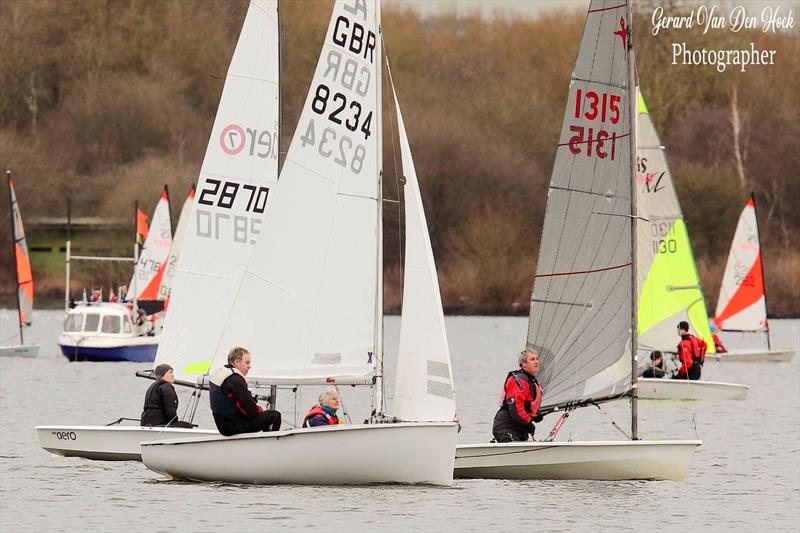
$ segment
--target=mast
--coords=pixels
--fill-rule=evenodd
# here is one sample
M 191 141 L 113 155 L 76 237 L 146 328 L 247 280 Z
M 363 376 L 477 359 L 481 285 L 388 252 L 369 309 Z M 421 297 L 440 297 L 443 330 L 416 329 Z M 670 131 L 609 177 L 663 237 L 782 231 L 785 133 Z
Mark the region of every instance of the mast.
M 638 218 L 637 201 L 636 166 L 636 133 L 637 101 L 635 91 L 635 60 L 633 42 L 633 14 L 629 3 L 627 11 L 628 17 L 628 82 L 627 90 L 629 99 L 630 147 L 631 195 L 631 221 L 630 225 L 631 243 L 631 440 L 638 440 L 638 366 L 637 362 L 638 342 L 637 301 L 637 228 Z
M 278 112 L 277 140 L 278 146 L 278 150 L 277 173 L 276 180 L 279 179 L 281 169 L 285 160 L 286 153 L 281 151 L 282 135 L 282 125 L 283 121 L 281 84 L 282 76 L 282 37 L 281 14 L 281 0 L 277 0 L 277 15 L 278 37 L 278 82 L 277 86 Z
M 71 251 L 71 198 L 67 197 L 67 224 L 66 229 L 67 237 L 65 245 L 65 297 L 64 302 L 65 308 L 65 312 L 69 312 L 70 290 L 70 273 Z
M 765 327 L 768 349 L 771 350 L 771 346 L 768 321 L 768 314 L 767 295 L 764 271 L 764 264 L 763 255 L 761 251 L 760 234 L 754 192 L 751 191 L 750 199 L 751 199 L 753 206 L 755 223 L 756 237 L 758 242 L 759 250 L 758 258 L 761 263 L 761 272 L 765 311 Z
M 134 205 L 134 211 L 135 215 L 134 220 L 134 262 L 133 285 L 134 292 L 133 297 L 133 306 L 134 310 L 138 309 L 138 291 L 136 271 L 136 266 L 138 265 L 139 255 L 138 232 L 138 214 L 139 210 L 138 205 L 138 200 L 135 200 Z
M 14 274 L 16 281 L 17 316 L 20 338 L 20 345 L 24 344 L 23 333 L 23 325 L 20 314 L 21 304 L 19 293 L 20 284 L 19 275 L 17 269 L 17 242 L 15 218 L 15 210 L 14 206 L 15 200 L 15 196 L 12 191 L 12 181 L 10 168 L 7 167 L 6 174 L 9 193 L 10 222 L 11 226 L 11 242 L 13 250 L 14 264 Z
M 375 413 L 382 415 L 384 411 L 383 384 L 383 225 L 382 218 L 383 202 L 382 184 L 383 172 L 382 134 L 382 72 L 383 54 L 380 0 L 375 3 L 376 8 L 377 48 L 376 58 L 378 62 L 376 70 L 376 123 L 377 159 L 379 163 L 377 179 L 378 183 L 377 192 L 377 248 L 376 252 L 377 261 L 374 352 L 376 369 L 375 376 Z

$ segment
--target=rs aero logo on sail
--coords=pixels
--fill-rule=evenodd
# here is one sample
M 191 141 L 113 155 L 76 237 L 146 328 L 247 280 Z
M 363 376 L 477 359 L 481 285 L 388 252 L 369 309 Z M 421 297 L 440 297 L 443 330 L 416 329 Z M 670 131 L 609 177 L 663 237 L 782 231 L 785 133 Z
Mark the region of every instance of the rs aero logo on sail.
M 233 156 L 242 154 L 257 157 L 264 159 L 268 158 L 277 159 L 278 146 L 277 131 L 277 123 L 272 131 L 268 130 L 259 130 L 255 128 L 246 127 L 233 123 L 224 127 L 220 134 L 219 141 L 221 149 L 227 154 Z

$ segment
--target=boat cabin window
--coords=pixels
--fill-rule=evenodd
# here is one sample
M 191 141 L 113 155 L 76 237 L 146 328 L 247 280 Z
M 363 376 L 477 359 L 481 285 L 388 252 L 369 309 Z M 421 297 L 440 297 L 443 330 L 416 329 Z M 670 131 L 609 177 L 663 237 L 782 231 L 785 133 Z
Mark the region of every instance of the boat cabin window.
M 123 319 L 123 332 L 126 333 L 132 333 L 132 329 L 133 330 L 131 321 L 130 317 L 126 316 Z
M 64 329 L 65 332 L 77 332 L 81 331 L 83 323 L 83 315 L 79 313 L 74 313 L 68 315 L 65 320 Z
M 120 333 L 121 329 L 121 321 L 119 316 L 107 315 L 103 317 L 101 329 L 102 333 L 109 333 L 116 334 Z
M 86 315 L 85 320 L 83 331 L 88 332 L 92 332 L 97 331 L 100 321 L 100 315 L 95 313 L 91 313 Z

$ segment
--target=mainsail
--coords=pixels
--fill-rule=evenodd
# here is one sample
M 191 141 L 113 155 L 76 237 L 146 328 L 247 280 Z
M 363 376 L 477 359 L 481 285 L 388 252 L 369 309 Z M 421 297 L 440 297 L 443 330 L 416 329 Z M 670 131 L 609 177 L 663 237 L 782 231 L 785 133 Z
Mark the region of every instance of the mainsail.
M 638 91 L 637 154 L 637 173 L 636 177 L 638 213 L 641 218 L 637 224 L 637 272 L 639 301 L 638 312 L 639 350 L 667 349 L 676 345 L 679 340 L 676 327 L 679 322 L 686 320 L 697 335 L 706 341 L 710 353 L 716 352 L 708 322 L 708 315 L 685 222 L 667 162 L 664 147 L 661 143 L 642 95 Z
M 31 325 L 34 299 L 34 291 L 30 259 L 20 211 L 10 171 L 7 171 L 7 181 L 9 189 L 9 201 L 11 209 L 11 215 L 15 261 L 16 282 L 17 288 L 20 335 L 22 338 L 22 327 Z
M 172 243 L 172 232 L 168 193 L 166 185 L 156 206 L 142 251 L 135 266 L 133 276 L 130 282 L 126 293 L 129 300 L 136 298 L 142 300 L 161 300 L 159 289 L 167 263 L 167 259 Z
M 630 373 L 629 341 L 631 334 L 632 255 L 631 250 L 631 125 L 629 92 L 629 45 L 630 11 L 627 4 L 618 0 L 592 0 L 572 77 L 550 185 L 531 304 L 527 344 L 539 351 L 542 363 L 539 379 L 545 392 L 544 400 L 549 407 L 626 390 Z
M 253 353 L 253 365 L 247 379 L 252 382 L 285 383 L 370 383 L 374 372 L 378 276 L 381 259 L 379 247 L 379 187 L 378 140 L 380 136 L 378 76 L 381 54 L 376 2 L 337 2 L 335 6 L 314 76 L 276 188 L 272 191 L 261 235 L 252 252 L 228 313 L 221 340 L 214 345 L 214 365 L 222 364 L 230 347 L 244 345 Z
M 178 263 L 169 309 L 155 364 L 168 363 L 175 367 L 176 377 L 189 378 L 207 373 L 214 354 L 226 352 L 232 347 L 220 343 L 245 268 L 261 231 L 268 200 L 277 181 L 279 142 L 279 33 L 277 0 L 255 0 L 250 3 L 228 71 L 214 124 L 201 169 L 193 213 Z M 249 309 L 251 323 L 258 322 L 247 334 L 231 342 L 248 346 L 250 338 L 261 333 L 261 317 L 255 317 L 264 301 L 255 301 Z
M 183 205 L 179 218 L 177 227 L 173 237 L 172 244 L 158 291 L 158 299 L 168 301 L 170 296 L 180 254 L 194 208 L 195 187 L 193 184 Z
M 755 209 L 754 195 L 750 196 L 739 218 L 724 273 L 715 315 L 714 322 L 720 329 L 738 331 L 755 331 L 768 329 L 765 289 L 757 219 Z
M 421 194 L 404 123 L 396 93 L 392 82 L 398 125 L 403 174 L 405 178 L 404 196 L 406 240 L 402 314 L 393 413 L 398 420 L 412 421 L 454 420 L 456 415 L 452 371 L 438 280 Z

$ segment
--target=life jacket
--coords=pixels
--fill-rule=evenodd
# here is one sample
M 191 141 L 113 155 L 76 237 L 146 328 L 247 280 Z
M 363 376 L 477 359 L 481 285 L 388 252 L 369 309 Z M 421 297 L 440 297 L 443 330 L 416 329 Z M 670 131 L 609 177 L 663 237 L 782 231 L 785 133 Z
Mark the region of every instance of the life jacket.
M 238 414 L 235 401 L 232 397 L 228 396 L 222 389 L 222 385 L 225 380 L 232 375 L 237 373 L 242 374 L 239 370 L 230 366 L 226 365 L 212 372 L 209 378 L 209 400 L 212 413 L 220 415 L 234 415 Z
M 724 346 L 719 338 L 716 333 L 712 333 L 712 338 L 715 345 L 716 352 L 719 353 L 725 353 L 728 351 L 727 350 Z
M 689 338 L 691 344 L 692 354 L 692 358 L 693 362 L 702 366 L 705 361 L 705 357 L 707 350 L 707 344 L 704 340 L 693 335 L 690 335 Z
M 302 427 L 306 428 L 312 426 L 309 426 L 309 420 L 314 417 L 320 415 L 324 417 L 328 425 L 338 425 L 340 422 L 337 416 L 333 415 L 330 415 L 323 410 L 321 406 L 315 405 L 306 415 L 303 422 Z
M 542 389 L 535 377 L 532 376 L 521 370 L 509 372 L 504 383 L 503 389 L 500 400 L 500 407 L 507 410 L 516 409 L 518 414 L 522 415 L 513 395 L 509 394 L 507 386 L 509 379 L 513 379 L 516 388 L 526 394 L 522 409 L 527 416 L 531 418 L 537 415 L 542 402 Z

